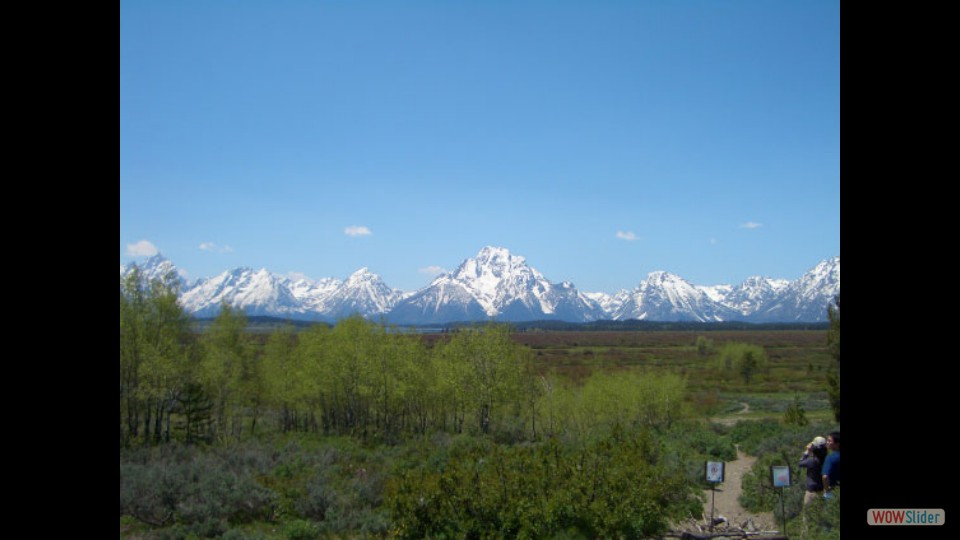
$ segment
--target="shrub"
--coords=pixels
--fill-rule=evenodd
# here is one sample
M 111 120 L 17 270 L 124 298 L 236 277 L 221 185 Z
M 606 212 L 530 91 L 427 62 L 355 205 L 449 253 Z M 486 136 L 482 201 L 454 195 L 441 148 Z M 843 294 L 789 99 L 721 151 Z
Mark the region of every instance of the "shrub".
M 793 402 L 787 407 L 784 413 L 783 422 L 788 425 L 805 426 L 809 424 L 809 421 L 806 416 L 804 407 L 799 395 L 795 395 Z
M 400 538 L 445 537 L 504 537 L 537 538 L 576 534 L 591 537 L 642 537 L 664 533 L 670 519 L 698 512 L 702 509 L 696 485 L 688 480 L 682 467 L 666 462 L 650 431 L 623 432 L 616 428 L 611 435 L 578 449 L 560 445 L 556 440 L 534 445 L 507 447 L 492 445 L 488 450 L 448 460 L 440 471 L 422 468 L 406 471 L 388 484 L 387 499 L 394 521 L 393 533 Z
M 142 456 L 135 456 L 128 462 L 120 461 L 120 512 L 134 517 L 155 527 L 177 524 L 190 533 L 205 536 L 217 535 L 223 532 L 226 523 L 242 523 L 269 518 L 277 495 L 254 481 L 255 470 L 236 471 L 220 456 L 212 454 L 198 455 L 187 461 L 189 453 L 185 454 L 178 449 L 160 449 L 150 453 L 156 458 L 145 463 Z
M 707 356 L 713 353 L 715 346 L 713 340 L 702 336 L 698 336 L 695 342 L 695 344 L 697 351 L 700 356 Z
M 735 373 L 743 378 L 745 384 L 749 384 L 755 375 L 768 369 L 769 364 L 767 354 L 763 347 L 751 344 L 735 342 L 722 344 L 718 351 L 717 366 L 720 371 Z
M 284 533 L 285 537 L 291 540 L 315 540 L 320 538 L 321 531 L 319 525 L 307 520 L 295 520 L 287 523 L 284 528 Z
M 220 540 L 266 540 L 266 536 L 262 533 L 257 531 L 250 532 L 239 529 L 232 529 L 224 533 L 220 538 Z

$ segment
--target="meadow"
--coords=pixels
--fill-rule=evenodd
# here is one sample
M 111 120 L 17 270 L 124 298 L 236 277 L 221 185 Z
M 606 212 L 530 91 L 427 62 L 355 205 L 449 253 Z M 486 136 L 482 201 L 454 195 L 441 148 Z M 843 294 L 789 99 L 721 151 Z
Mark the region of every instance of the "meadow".
M 810 418 L 829 418 L 830 409 L 825 390 L 827 373 L 833 365 L 826 343 L 826 330 L 735 330 L 709 332 L 687 331 L 565 332 L 529 332 L 512 334 L 516 342 L 531 348 L 536 368 L 540 374 L 554 372 L 573 381 L 582 381 L 595 371 L 618 372 L 636 370 L 658 373 L 672 373 L 685 378 L 689 402 L 698 416 L 725 416 L 743 410 L 745 403 L 749 409 L 744 418 L 779 418 L 790 403 L 798 396 Z M 768 367 L 747 383 L 735 374 L 717 369 L 717 360 L 713 351 L 698 349 L 697 338 L 711 342 L 714 349 L 726 343 L 750 343 L 764 348 L 768 358 Z

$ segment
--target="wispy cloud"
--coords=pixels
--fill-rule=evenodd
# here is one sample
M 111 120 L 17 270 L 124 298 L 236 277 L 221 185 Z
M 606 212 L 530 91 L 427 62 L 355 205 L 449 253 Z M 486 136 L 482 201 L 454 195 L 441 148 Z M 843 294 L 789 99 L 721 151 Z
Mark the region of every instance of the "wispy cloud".
M 711 245 L 716 245 L 718 242 L 716 238 L 711 238 L 710 237 L 709 242 Z
M 757 222 L 749 221 L 745 223 L 743 223 L 739 226 L 740 228 L 753 229 L 759 228 L 763 226 L 763 224 Z
M 349 226 L 344 229 L 344 233 L 349 236 L 367 236 L 373 234 L 369 228 L 365 226 Z
M 448 272 L 448 270 L 440 266 L 434 265 L 421 268 L 418 271 L 421 273 L 431 275 L 436 275 Z
M 206 251 L 210 251 L 218 253 L 226 253 L 233 252 L 233 248 L 229 245 L 219 246 L 213 242 L 203 242 L 198 246 L 200 250 Z
M 628 241 L 634 241 L 640 239 L 631 231 L 619 231 L 619 229 L 616 233 L 616 238 Z
M 135 243 L 127 245 L 127 251 L 128 255 L 136 257 L 145 256 L 151 256 L 156 255 L 159 251 L 157 247 L 149 241 L 145 240 L 141 240 Z

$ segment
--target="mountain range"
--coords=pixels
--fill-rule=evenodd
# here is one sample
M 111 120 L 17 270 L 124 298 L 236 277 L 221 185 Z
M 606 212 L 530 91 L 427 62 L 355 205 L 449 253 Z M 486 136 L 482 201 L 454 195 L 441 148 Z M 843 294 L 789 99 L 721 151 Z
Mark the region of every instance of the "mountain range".
M 662 271 L 652 272 L 633 289 L 613 293 L 581 292 L 570 282 L 553 283 L 520 257 L 501 247 L 486 246 L 474 257 L 466 259 L 456 270 L 438 276 L 427 286 L 411 293 L 389 288 L 380 277 L 364 267 L 343 280 L 332 278 L 296 280 L 270 273 L 265 269 L 238 268 L 190 283 L 181 278 L 181 306 L 194 317 L 214 317 L 223 302 L 242 309 L 249 315 L 265 315 L 292 319 L 331 322 L 356 313 L 369 318 L 382 318 L 394 324 L 439 324 L 451 322 L 496 320 L 514 322 L 540 320 L 583 322 L 605 319 L 617 320 L 684 321 L 812 322 L 827 321 L 827 306 L 840 290 L 840 257 L 822 261 L 795 281 L 754 276 L 737 285 L 697 286 L 677 275 Z M 146 278 L 155 278 L 177 270 L 173 263 L 158 253 L 137 266 Z M 132 270 L 133 264 L 119 267 L 121 279 Z

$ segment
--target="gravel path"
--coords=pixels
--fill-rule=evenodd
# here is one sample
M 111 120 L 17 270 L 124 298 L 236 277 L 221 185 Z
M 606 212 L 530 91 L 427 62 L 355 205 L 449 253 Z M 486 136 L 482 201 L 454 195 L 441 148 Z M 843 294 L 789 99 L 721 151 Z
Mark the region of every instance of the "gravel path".
M 767 512 L 756 514 L 748 512 L 739 505 L 738 498 L 742 491 L 741 486 L 742 478 L 750 469 L 756 461 L 756 457 L 746 455 L 737 447 L 737 460 L 725 463 L 725 481 L 716 488 L 714 503 L 714 518 L 722 516 L 728 519 L 727 524 L 719 524 L 715 528 L 741 528 L 748 531 L 770 531 L 778 528 L 772 513 Z M 704 507 L 704 523 L 708 523 L 710 518 L 711 504 L 711 490 L 705 490 L 706 500 Z

